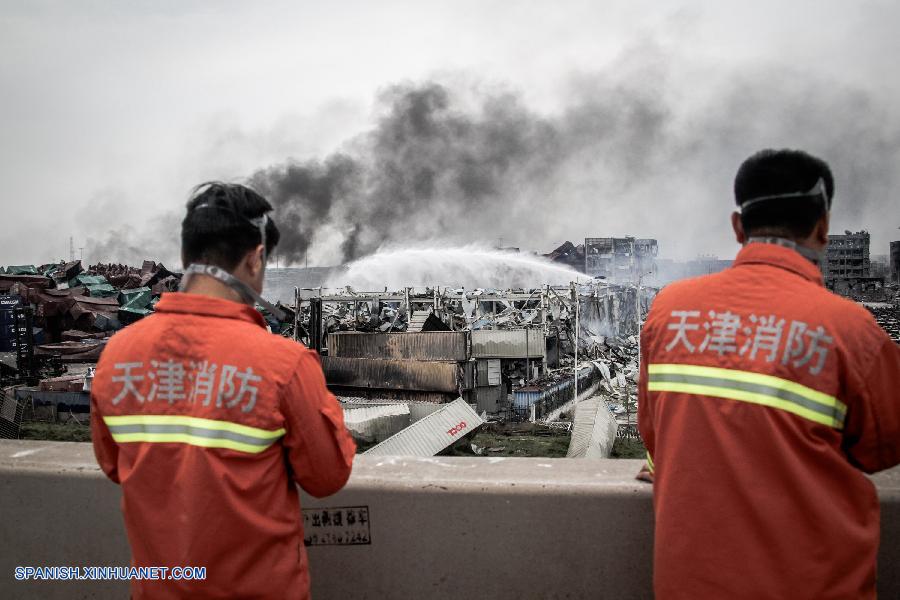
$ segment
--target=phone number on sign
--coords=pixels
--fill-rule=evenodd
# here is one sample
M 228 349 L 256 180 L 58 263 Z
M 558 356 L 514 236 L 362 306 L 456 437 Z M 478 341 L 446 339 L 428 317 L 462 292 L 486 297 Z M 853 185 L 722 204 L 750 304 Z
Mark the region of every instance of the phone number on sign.
M 16 566 L 14 573 L 15 579 L 20 581 L 25 580 L 206 580 L 206 567 L 85 567 L 63 566 Z

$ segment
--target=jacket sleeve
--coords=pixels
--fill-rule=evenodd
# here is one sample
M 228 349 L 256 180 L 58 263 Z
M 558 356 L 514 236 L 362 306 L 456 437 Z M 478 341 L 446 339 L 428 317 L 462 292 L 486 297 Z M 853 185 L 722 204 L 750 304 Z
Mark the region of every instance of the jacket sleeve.
M 286 421 L 284 442 L 295 481 L 307 492 L 318 498 L 336 493 L 344 486 L 350 474 L 356 446 L 344 425 L 343 412 L 336 398 L 328 391 L 320 364 L 314 352 L 304 351 L 292 377 L 281 400 L 281 407 Z
M 900 347 L 884 334 L 883 341 L 863 379 L 861 392 L 848 409 L 844 432 L 844 448 L 853 462 L 868 474 L 900 464 L 900 388 L 897 384 L 900 379 Z
M 655 433 L 653 425 L 652 413 L 648 388 L 648 369 L 650 337 L 650 330 L 645 327 L 641 333 L 641 345 L 638 386 L 638 426 L 641 438 L 647 450 L 647 459 L 650 472 L 654 472 L 653 458 L 655 449 Z
M 118 447 L 102 418 L 98 405 L 96 397 L 92 391 L 91 397 L 90 418 L 92 443 L 96 459 L 101 469 L 109 479 L 116 483 L 120 483 L 118 471 Z

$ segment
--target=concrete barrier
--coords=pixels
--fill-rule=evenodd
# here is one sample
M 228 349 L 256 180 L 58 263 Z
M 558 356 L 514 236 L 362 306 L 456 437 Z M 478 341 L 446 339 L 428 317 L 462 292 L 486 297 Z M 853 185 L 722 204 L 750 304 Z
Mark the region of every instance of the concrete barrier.
M 316 544 L 309 547 L 314 597 L 319 600 L 333 598 L 651 598 L 652 516 L 651 487 L 632 479 L 642 462 L 629 460 L 460 458 L 413 459 L 359 456 L 349 485 L 337 495 L 321 500 L 302 498 L 307 538 Z M 13 577 L 15 566 L 127 566 L 130 559 L 119 510 L 119 488 L 106 480 L 95 465 L 90 444 L 42 442 L 1 441 L 0 450 L 0 598 L 127 598 L 127 584 L 108 582 L 16 582 Z M 894 567 L 900 560 L 900 469 L 875 476 L 882 502 L 882 546 L 880 554 L 879 591 L 882 598 L 900 598 L 900 575 Z

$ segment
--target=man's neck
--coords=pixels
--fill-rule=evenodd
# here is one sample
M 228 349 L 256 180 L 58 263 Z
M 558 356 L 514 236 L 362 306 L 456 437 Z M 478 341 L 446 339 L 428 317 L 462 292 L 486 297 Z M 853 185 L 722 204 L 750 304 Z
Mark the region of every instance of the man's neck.
M 764 236 L 755 235 L 747 238 L 746 244 L 755 243 L 765 243 L 777 245 L 792 249 L 814 264 L 820 267 L 824 259 L 823 252 L 820 252 L 809 246 L 790 239 L 777 236 Z
M 227 300 L 240 303 L 244 303 L 243 298 L 235 290 L 221 282 L 211 277 L 202 274 L 192 275 L 187 287 L 182 291 L 189 293 Z

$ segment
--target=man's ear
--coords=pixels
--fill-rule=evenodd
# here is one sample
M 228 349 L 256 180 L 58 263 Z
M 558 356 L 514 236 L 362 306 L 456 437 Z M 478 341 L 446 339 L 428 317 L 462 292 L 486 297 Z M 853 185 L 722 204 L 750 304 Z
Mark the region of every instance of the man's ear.
M 732 226 L 735 234 L 736 240 L 739 244 L 743 245 L 746 241 L 746 236 L 741 219 L 741 216 L 739 212 L 736 211 L 732 213 L 731 218 Z
M 813 233 L 815 242 L 823 247 L 823 248 L 827 246 L 829 240 L 828 235 L 830 220 L 830 212 L 826 211 L 817 223 Z
M 263 270 L 265 266 L 263 263 L 264 249 L 263 245 L 260 244 L 245 255 L 244 262 L 244 267 L 249 275 L 254 278 Z

